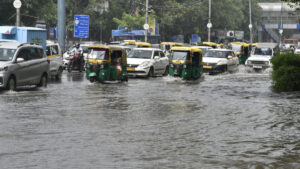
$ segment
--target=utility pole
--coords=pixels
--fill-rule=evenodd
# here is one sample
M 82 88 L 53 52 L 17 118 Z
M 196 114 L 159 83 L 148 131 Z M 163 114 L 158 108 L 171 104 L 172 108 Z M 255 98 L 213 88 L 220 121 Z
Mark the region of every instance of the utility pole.
M 60 46 L 64 53 L 65 49 L 65 39 L 66 35 L 65 37 L 66 21 L 66 13 L 65 0 L 58 0 L 58 41 Z
M 208 29 L 208 42 L 212 41 L 211 40 L 211 36 L 210 38 L 212 25 L 211 20 L 211 0 L 209 0 L 209 15 L 207 27 Z
M 249 0 L 249 23 L 250 37 L 250 42 L 252 45 L 253 41 L 252 28 L 253 28 L 252 21 L 252 4 L 251 0 Z
M 20 0 L 15 0 L 13 3 L 13 5 L 16 9 L 16 24 L 15 24 L 18 28 L 21 24 L 20 23 L 20 9 L 22 5 L 21 1 Z
M 145 42 L 149 41 L 148 40 L 148 31 L 149 27 L 148 22 L 148 12 L 149 0 L 146 0 L 146 8 L 145 23 L 144 27 L 145 31 Z

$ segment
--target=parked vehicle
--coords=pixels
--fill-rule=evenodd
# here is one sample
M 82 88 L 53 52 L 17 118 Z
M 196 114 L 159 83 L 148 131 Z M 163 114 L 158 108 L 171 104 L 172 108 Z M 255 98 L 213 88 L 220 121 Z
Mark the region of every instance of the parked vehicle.
M 229 48 L 234 51 L 235 55 L 239 58 L 239 63 L 241 64 L 245 64 L 246 61 L 250 55 L 251 47 L 251 45 L 246 43 L 240 42 L 232 42 L 231 44 L 230 42 Z
M 222 73 L 227 71 L 232 72 L 237 71 L 239 62 L 238 58 L 237 58 L 232 50 L 226 49 L 211 49 L 204 55 L 203 60 L 203 66 L 204 72 L 208 72 L 210 74 Z
M 196 79 L 200 78 L 203 72 L 202 52 L 201 49 L 188 47 L 174 47 L 171 49 L 172 53 L 171 55 L 172 61 L 171 59 L 170 66 L 169 75 L 175 77 L 179 77 L 183 79 L 184 80 Z
M 63 72 L 64 66 L 62 56 L 62 52 L 60 47 L 58 43 L 50 42 L 52 41 L 47 41 L 46 48 L 46 54 L 48 58 L 50 61 L 50 75 L 55 77 L 57 79 L 61 79 L 62 74 Z
M 134 48 L 129 54 L 127 59 L 128 65 L 127 69 L 128 75 L 133 76 L 151 77 L 159 75 L 166 75 L 168 74 L 169 66 L 169 61 L 168 57 L 166 57 L 162 50 L 155 48 Z
M 255 70 L 260 70 L 268 68 L 272 66 L 270 61 L 272 57 L 277 55 L 278 53 L 279 55 L 279 47 L 277 43 L 259 43 L 254 49 L 251 54 L 251 56 L 247 59 L 246 64 L 246 66 L 253 68 Z
M 38 45 L 25 43 L 11 42 L 0 42 L 0 87 L 5 88 L 9 90 L 16 90 L 17 86 L 36 85 L 39 87 L 43 87 L 47 86 L 47 84 L 49 73 L 49 66 L 50 60 L 46 56 L 42 47 Z
M 115 81 L 128 81 L 127 68 L 127 55 L 125 50 L 121 47 L 117 46 L 95 45 L 90 45 L 89 48 L 90 52 L 88 56 L 88 60 L 86 70 L 86 75 L 87 79 L 91 82 L 100 81 L 98 82 Z

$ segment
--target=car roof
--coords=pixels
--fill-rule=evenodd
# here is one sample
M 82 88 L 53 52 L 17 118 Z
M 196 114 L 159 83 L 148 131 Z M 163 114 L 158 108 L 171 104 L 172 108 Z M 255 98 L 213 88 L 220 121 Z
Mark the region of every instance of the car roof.
M 232 50 L 228 49 L 210 49 L 210 51 L 219 51 L 232 52 Z
M 0 48 L 3 48 L 16 49 L 22 44 L 18 42 L 0 42 Z
M 133 50 L 150 50 L 148 51 L 152 50 L 159 51 L 163 51 L 161 49 L 155 48 L 133 48 Z

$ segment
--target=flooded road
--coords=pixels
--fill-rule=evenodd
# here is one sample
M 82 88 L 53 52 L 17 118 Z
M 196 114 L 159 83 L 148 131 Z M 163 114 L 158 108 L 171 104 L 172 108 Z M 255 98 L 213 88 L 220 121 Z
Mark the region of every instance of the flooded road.
M 46 89 L 26 88 L 16 92 L 0 91 L 0 163 L 1 169 L 70 168 L 74 169 L 97 168 L 117 168 L 128 169 L 139 168 L 148 169 L 157 168 L 234 169 L 244 168 L 257 169 L 300 169 L 300 93 L 273 93 L 270 87 L 272 82 L 268 72 L 260 73 L 248 73 L 243 70 L 237 73 L 212 76 L 204 75 L 203 80 L 196 82 L 185 82 L 168 77 L 161 77 L 146 79 L 130 79 L 128 83 L 122 84 L 92 84 L 86 80 L 84 74 L 74 73 L 70 74 L 64 73 L 61 82 L 51 82 Z

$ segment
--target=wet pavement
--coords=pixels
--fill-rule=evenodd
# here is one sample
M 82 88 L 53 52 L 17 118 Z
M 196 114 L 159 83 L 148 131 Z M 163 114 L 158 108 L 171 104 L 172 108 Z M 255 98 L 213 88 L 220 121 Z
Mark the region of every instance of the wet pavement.
M 271 89 L 272 82 L 268 71 L 261 73 L 249 73 L 240 66 L 240 71 L 233 74 L 224 74 L 213 76 L 206 75 L 200 80 L 196 82 L 186 82 L 169 77 L 161 77 L 146 79 L 129 79 L 129 83 L 115 84 L 92 84 L 86 80 L 84 74 L 76 73 L 64 73 L 61 82 L 51 82 L 47 88 L 23 88 L 16 92 L 0 91 L 0 169 L 57 168 L 79 169 L 92 168 L 141 168 L 145 169 L 160 168 L 199 168 L 236 169 L 242 168 L 265 169 L 300 169 L 300 93 L 274 93 Z

